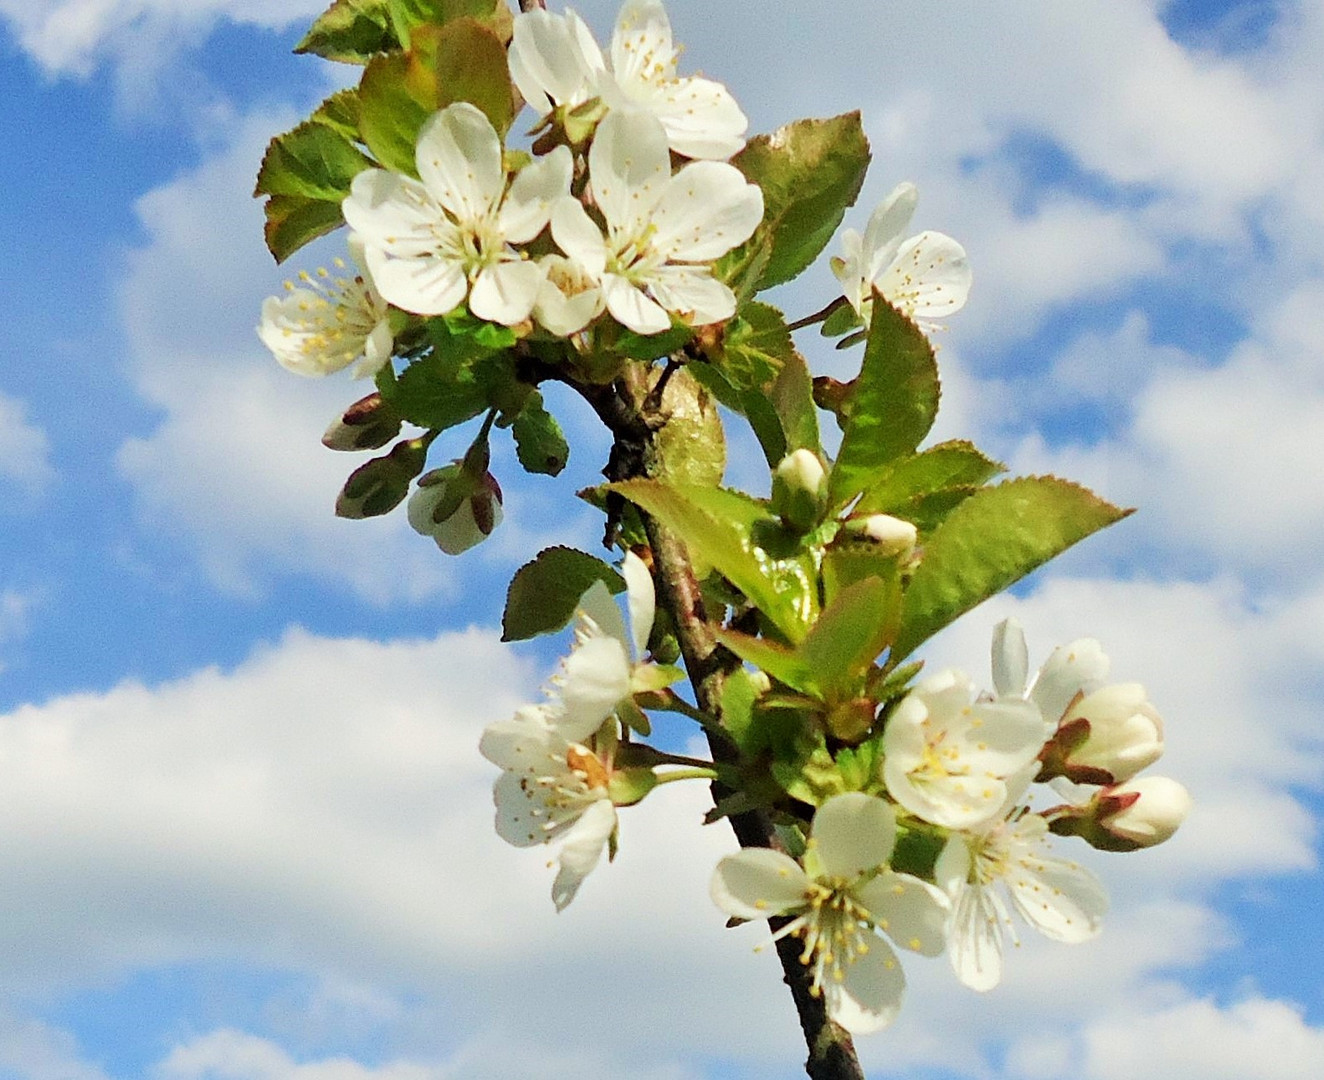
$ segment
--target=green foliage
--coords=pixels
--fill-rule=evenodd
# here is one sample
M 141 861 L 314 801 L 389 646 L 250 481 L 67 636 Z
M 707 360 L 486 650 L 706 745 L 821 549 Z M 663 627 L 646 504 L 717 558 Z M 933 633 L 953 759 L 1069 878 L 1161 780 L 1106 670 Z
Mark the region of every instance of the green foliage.
M 718 486 L 725 472 L 726 452 L 724 428 L 713 398 L 684 367 L 673 372 L 664 390 L 661 405 L 668 421 L 655 433 L 654 442 L 659 476 L 667 480 L 686 484 Z
M 503 43 L 509 40 L 513 26 L 513 17 L 505 0 L 386 0 L 391 22 L 399 40 L 406 49 L 412 48 L 412 30 L 427 23 L 442 25 L 464 18 L 470 18 L 481 23 L 496 34 Z
M 917 326 L 875 293 L 868 339 L 860 374 L 851 390 L 843 423 L 842 443 L 830 477 L 830 502 L 842 507 L 887 474 L 899 458 L 912 453 L 931 428 L 937 413 L 940 393 L 937 368 L 932 347 Z
M 904 511 L 924 497 L 942 492 L 957 491 L 968 493 L 1005 469 L 1002 464 L 986 456 L 967 440 L 952 440 L 900 459 L 881 472 L 865 490 L 855 508 L 856 513 L 885 513 L 910 519 Z
M 427 321 L 432 350 L 412 362 L 397 378 L 387 368 L 377 380 L 383 398 L 405 421 L 440 432 L 467 421 L 490 407 L 500 408 L 527 391 L 516 381 L 513 362 L 508 352 L 491 343 L 505 340 L 504 327 L 488 334 L 486 325 L 465 316 L 456 319 L 436 318 Z
M 1115 507 L 1079 485 L 1050 476 L 1020 478 L 978 490 L 963 501 L 931 535 L 904 596 L 901 627 L 891 655 L 892 663 L 907 656 L 922 642 L 964 612 L 1005 588 L 1087 536 L 1131 513 Z
M 373 164 L 330 118 L 332 107 L 338 117 L 343 110 L 327 101 L 312 118 L 270 142 L 260 167 L 254 193 L 255 197 L 266 195 L 266 245 L 279 262 L 313 239 L 327 233 L 343 223 L 340 206 L 356 174 Z M 326 118 L 316 118 L 327 109 Z
M 790 331 L 781 312 L 772 306 L 757 302 L 747 302 L 739 307 L 737 314 L 726 327 L 721 347 L 719 367 L 727 382 L 735 389 L 745 391 L 767 388 L 773 383 L 794 351 Z
M 663 523 L 682 539 L 701 579 L 709 567 L 718 571 L 748 598 L 790 641 L 800 641 L 818 613 L 816 573 L 812 556 L 789 541 L 779 522 L 761 503 L 738 493 L 712 487 L 634 480 L 609 485 L 610 490 L 618 492 Z
M 336 514 L 344 518 L 358 519 L 383 515 L 395 508 L 407 496 L 412 480 L 421 473 L 426 462 L 427 446 L 423 439 L 398 442 L 388 454 L 371 460 L 352 472 L 337 499 Z
M 503 618 L 503 641 L 525 640 L 541 634 L 556 632 L 565 627 L 574 615 L 579 599 L 594 582 L 601 579 L 614 595 L 625 590 L 625 582 L 614 568 L 589 554 L 565 547 L 546 548 L 517 572 L 509 586 Z
M 541 393 L 534 389 L 528 395 L 523 408 L 513 421 L 512 432 L 515 441 L 518 460 L 526 471 L 554 476 L 560 473 L 568 462 L 569 448 L 559 423 L 545 410 Z
M 411 67 L 405 54 L 393 52 L 377 55 L 367 64 L 358 88 L 360 104 L 359 129 L 364 142 L 383 167 L 416 178 L 415 151 L 419 129 L 435 109 L 435 94 L 420 98 L 405 78 Z
M 431 24 L 421 27 L 412 35 L 407 76 L 416 99 L 436 110 L 461 101 L 473 103 L 486 115 L 498 133 L 505 134 L 513 120 L 514 104 L 504 42 L 493 29 L 471 17 L 460 17 L 439 26 Z
M 752 276 L 755 292 L 791 280 L 808 267 L 830 241 L 848 208 L 858 196 L 871 157 L 858 112 L 829 119 L 796 121 L 769 135 L 754 137 L 731 162 L 764 191 L 765 219 L 750 240 L 720 261 L 716 272 L 728 282 Z
M 390 0 L 336 0 L 329 9 L 315 21 L 309 31 L 293 50 L 297 53 L 311 53 L 331 60 L 364 65 L 374 54 L 397 47 L 399 43 L 392 31 L 388 9 Z

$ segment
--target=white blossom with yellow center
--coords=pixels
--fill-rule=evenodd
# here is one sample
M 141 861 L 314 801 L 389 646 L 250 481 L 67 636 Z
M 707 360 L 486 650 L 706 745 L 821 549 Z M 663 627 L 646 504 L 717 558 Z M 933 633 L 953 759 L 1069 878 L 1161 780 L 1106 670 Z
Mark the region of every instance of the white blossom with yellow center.
M 598 96 L 612 109 L 645 110 L 661 122 L 671 149 L 685 158 L 725 160 L 742 148 L 748 120 L 724 85 L 701 77 L 677 75 L 679 49 L 673 42 L 669 19 L 660 0 L 627 0 L 618 15 L 607 62 L 584 21 L 571 10 L 560 16 L 540 9 L 516 15 L 509 57 L 512 80 L 535 111 L 545 115 L 556 106 L 575 106 Z
M 917 189 L 910 183 L 900 183 L 872 213 L 863 236 L 850 228 L 842 232 L 843 257 L 833 257 L 830 266 L 842 285 L 845 297 L 866 325 L 870 322 L 874 290 L 926 330 L 935 328 L 931 320 L 951 314 L 963 307 L 969 295 L 972 277 L 966 253 L 959 243 L 945 234 L 929 231 L 905 238 L 918 200 Z
M 812 970 L 812 992 L 823 995 L 829 1016 L 852 1033 L 865 1033 L 887 1026 L 899 1011 L 906 983 L 895 953 L 880 931 L 901 947 L 933 957 L 943 951 L 949 903 L 945 893 L 914 876 L 897 873 L 887 868 L 896 840 L 896 813 L 880 798 L 856 792 L 831 797 L 816 810 L 803 867 L 784 853 L 750 847 L 719 861 L 710 886 L 713 900 L 725 913 L 748 921 L 786 915 L 790 920 L 774 933 L 773 941 L 793 934 L 805 943 L 800 960 Z
M 971 701 L 972 687 L 965 673 L 949 669 L 922 681 L 890 713 L 883 734 L 884 765 L 883 774 L 888 792 L 901 806 L 923 820 L 952 829 L 975 826 L 998 812 L 1007 799 L 1009 780 L 1033 765 L 1050 731 L 1036 707 L 1026 701 Z
M 1080 943 L 1097 935 L 1108 906 L 1107 895 L 1097 878 L 1081 865 L 1049 855 L 1048 825 L 1044 818 L 1019 807 L 978 828 L 952 834 L 935 865 L 935 880 L 950 894 L 953 910 L 947 945 L 950 961 L 959 981 L 980 992 L 996 986 L 1001 979 L 1004 935 L 1015 936 L 1005 895 L 1013 910 L 1038 931 L 1057 942 Z M 1014 806 L 1022 792 L 1013 792 L 1010 801 Z
M 606 223 L 606 235 L 574 197 L 559 199 L 551 214 L 551 234 L 562 251 L 573 259 L 601 289 L 607 310 L 619 323 L 642 335 L 669 330 L 673 313 L 695 326 L 722 321 L 734 314 L 736 303 L 732 290 L 712 276 L 710 263 L 749 238 L 763 217 L 763 193 L 730 164 L 710 161 L 691 162 L 672 175 L 667 138 L 658 120 L 646 113 L 615 111 L 600 123 L 588 155 L 592 195 Z
M 501 139 L 486 116 L 473 105 L 463 101 L 447 107 L 425 121 L 418 138 L 416 161 L 419 180 L 381 169 L 368 169 L 356 175 L 342 207 L 346 221 L 364 237 L 367 262 L 382 296 L 404 310 L 423 315 L 443 315 L 467 300 L 470 312 L 480 319 L 511 326 L 528 320 L 543 281 L 543 269 L 513 246 L 531 241 L 546 227 L 553 202 L 569 193 L 573 163 L 569 149 L 561 146 L 521 169 L 507 187 Z
M 343 260 L 336 259 L 334 273 L 322 267 L 314 274 L 300 272 L 301 286 L 286 281 L 286 295 L 266 298 L 262 306 L 258 335 L 282 366 L 302 376 L 322 376 L 340 370 L 359 360 L 352 373 L 355 378 L 374 375 L 391 357 L 393 342 L 387 304 L 377 289 L 365 262 L 362 238 L 352 233 L 347 244 L 360 273 L 350 276 Z

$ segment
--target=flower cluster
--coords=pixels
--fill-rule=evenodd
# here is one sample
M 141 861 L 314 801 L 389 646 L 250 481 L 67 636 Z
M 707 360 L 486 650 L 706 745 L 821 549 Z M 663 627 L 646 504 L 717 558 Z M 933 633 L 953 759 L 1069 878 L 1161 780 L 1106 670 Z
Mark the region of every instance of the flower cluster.
M 1094 640 L 1085 639 L 1057 649 L 1027 686 L 1026 645 L 1019 627 L 1009 619 L 994 632 L 994 694 L 976 696 L 967 675 L 948 669 L 918 682 L 890 711 L 882 735 L 883 763 L 869 791 L 833 796 L 819 805 L 802 862 L 769 850 L 745 850 L 721 860 L 712 882 L 712 898 L 725 913 L 743 919 L 794 916 L 777 933 L 803 939 L 803 956 L 834 1020 L 858 1034 L 886 1026 L 899 1009 L 905 981 L 887 941 L 930 956 L 946 951 L 958 980 L 977 991 L 991 989 L 1001 979 L 1004 937 L 1013 931 L 1012 912 L 1049 939 L 1077 944 L 1098 933 L 1108 897 L 1091 870 L 1050 853 L 1049 832 L 1080 834 L 1096 846 L 1118 850 L 1152 845 L 1172 835 L 1188 809 L 1189 799 L 1177 782 L 1158 777 L 1115 786 L 1158 757 L 1162 744 L 1159 717 L 1136 684 L 1105 686 L 1108 661 Z M 1078 806 L 1031 809 L 1031 784 L 1064 775 L 1056 761 L 1085 762 L 1109 777 Z M 940 845 L 925 879 L 892 866 L 898 833 L 926 837 Z

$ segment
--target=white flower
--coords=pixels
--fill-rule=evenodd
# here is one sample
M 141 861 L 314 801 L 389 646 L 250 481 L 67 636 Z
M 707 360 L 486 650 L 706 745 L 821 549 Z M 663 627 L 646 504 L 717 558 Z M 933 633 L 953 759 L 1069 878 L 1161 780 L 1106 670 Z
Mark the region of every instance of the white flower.
M 815 813 L 804 869 L 784 853 L 751 847 L 721 860 L 711 882 L 713 901 L 730 916 L 752 920 L 784 915 L 793 917 L 772 939 L 794 934 L 805 942 L 801 960 L 813 970 L 813 991 L 824 996 L 829 1017 L 855 1034 L 878 1030 L 892 1022 L 900 1007 L 905 981 L 894 951 L 874 930 L 881 930 L 902 947 L 931 956 L 942 952 L 949 901 L 941 891 L 917 878 L 886 869 L 896 840 L 896 814 L 884 800 L 857 792 L 834 796 L 823 803 Z
M 606 308 L 601 290 L 593 279 L 579 264 L 563 256 L 550 254 L 539 260 L 545 276 L 536 301 L 533 315 L 538 324 L 554 334 L 567 337 L 582 330 Z
M 627 632 L 625 622 L 605 583 L 596 581 L 579 600 L 574 646 L 554 680 L 558 731 L 573 742 L 588 739 L 621 704 L 639 690 L 659 688 L 650 676 L 654 666 L 639 662 L 646 649 L 655 614 L 655 596 L 650 572 L 640 559 L 631 552 L 624 557 L 621 572 L 626 581 L 631 632 Z
M 559 870 L 551 889 L 558 912 L 570 903 L 584 879 L 597 864 L 617 825 L 617 814 L 608 793 L 610 766 L 585 746 L 569 740 L 557 725 L 555 713 L 547 707 L 531 706 L 519 711 L 512 720 L 495 723 L 484 730 L 479 747 L 484 757 L 504 770 L 494 785 L 497 835 L 515 846 L 531 846 L 561 841 L 558 857 Z
M 671 328 L 670 312 L 683 316 L 698 326 L 727 319 L 735 312 L 735 296 L 727 286 L 713 278 L 709 264 L 748 238 L 763 218 L 762 192 L 731 165 L 712 161 L 691 162 L 672 177 L 666 137 L 657 119 L 640 112 L 612 112 L 600 123 L 588 156 L 593 196 L 607 224 L 606 238 L 578 201 L 568 196 L 558 201 L 551 215 L 552 234 L 557 244 L 601 287 L 607 308 L 615 319 L 640 335 L 658 333 Z
M 1022 628 L 1017 620 L 1009 617 L 998 624 L 993 631 L 992 660 L 993 680 L 998 700 L 1026 700 L 1037 706 L 1046 724 L 1057 728 L 1068 709 L 1082 697 L 1102 687 L 1109 671 L 1110 663 L 1096 639 L 1084 638 L 1056 648 L 1028 685 L 1028 652 Z
M 872 298 L 875 288 L 895 307 L 927 329 L 933 329 L 930 320 L 952 314 L 964 306 L 970 290 L 971 274 L 964 247 L 944 234 L 928 231 L 904 238 L 917 202 L 917 191 L 913 184 L 902 183 L 872 212 L 863 237 L 850 228 L 842 233 L 844 257 L 831 260 L 831 268 L 842 284 L 846 298 L 866 325 L 871 318 Z
M 597 95 L 612 109 L 624 108 L 648 111 L 662 123 L 670 148 L 689 158 L 725 160 L 742 148 L 748 120 L 723 85 L 700 77 L 679 77 L 676 72 L 679 50 L 673 43 L 669 20 L 660 0 L 627 0 L 618 17 L 607 63 L 582 18 L 569 10 L 562 17 L 540 10 L 517 15 L 509 55 L 512 79 L 535 111 L 545 115 L 555 106 L 575 106 Z
M 362 238 L 351 233 L 348 242 L 350 252 L 361 273 L 355 276 L 333 275 L 322 267 L 315 276 L 300 272 L 301 287 L 286 281 L 286 295 L 269 297 L 263 303 L 258 335 L 282 366 L 303 376 L 321 376 L 340 370 L 358 360 L 352 373 L 355 378 L 374 375 L 391 358 L 393 339 L 388 317 L 388 306 L 377 289 L 365 261 Z M 345 263 L 337 258 L 336 270 L 345 270 Z
M 342 208 L 347 222 L 364 236 L 367 261 L 381 294 L 395 306 L 422 315 L 446 314 L 468 299 L 469 310 L 479 319 L 513 326 L 529 318 L 543 280 L 543 269 L 510 246 L 532 240 L 546 227 L 552 204 L 569 191 L 573 161 L 568 147 L 559 147 L 523 168 L 507 187 L 501 140 L 485 115 L 473 105 L 461 101 L 431 116 L 421 129 L 415 158 L 420 181 L 381 169 L 365 170 L 356 176 Z
M 1048 731 L 1037 710 L 1023 701 L 971 701 L 972 688 L 966 675 L 949 669 L 920 682 L 890 713 L 883 733 L 884 779 L 889 793 L 903 807 L 924 820 L 950 828 L 966 828 L 986 820 L 1005 806 L 1010 781 L 1029 770 L 1031 776 Z
M 1011 926 L 1004 894 L 1010 899 L 1011 907 L 1034 928 L 1051 939 L 1074 944 L 1095 936 L 1107 907 L 1107 895 L 1092 873 L 1075 863 L 1048 855 L 1047 822 L 1037 814 L 1017 810 L 977 829 L 952 834 L 935 865 L 935 880 L 950 894 L 953 910 L 947 946 L 950 960 L 959 981 L 980 992 L 994 987 L 1001 979 L 1004 932 Z
M 432 537 L 442 551 L 451 555 L 458 555 L 479 543 L 492 533 L 503 518 L 501 490 L 495 478 L 488 472 L 475 476 L 467 472 L 459 461 L 422 476 L 407 506 L 407 517 L 412 528 L 422 535 Z

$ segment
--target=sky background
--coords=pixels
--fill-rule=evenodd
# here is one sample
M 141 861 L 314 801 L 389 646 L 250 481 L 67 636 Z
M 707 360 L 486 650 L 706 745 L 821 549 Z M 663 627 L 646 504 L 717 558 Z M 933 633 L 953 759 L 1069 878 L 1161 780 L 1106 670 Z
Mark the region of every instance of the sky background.
M 0 234 L 0 799 L 0 1077 L 4 1080 L 754 1080 L 802 1076 L 795 1015 L 757 927 L 728 932 L 706 895 L 713 862 L 734 845 L 722 827 L 700 829 L 704 786 L 676 784 L 624 815 L 620 858 L 595 872 L 566 913 L 554 914 L 543 853 L 506 848 L 491 831 L 491 768 L 475 752 L 479 730 L 535 696 L 563 641 L 500 646 L 496 628 L 509 574 L 548 542 L 594 548 L 599 523 L 569 497 L 600 468 L 606 444 L 574 401 L 551 395 L 575 449 L 559 480 L 520 476 L 507 443 L 494 448 L 508 519 L 485 545 L 449 561 L 402 520 L 340 522 L 330 508 L 353 459 L 318 445 L 326 422 L 367 389 L 344 376 L 312 382 L 280 370 L 253 335 L 260 303 L 286 276 L 266 255 L 252 182 L 264 145 L 356 72 L 289 52 L 323 0 L 0 0 Z M 1312 1080 L 1324 1074 L 1321 820 L 1324 790 L 1324 4 L 1222 0 L 828 0 L 670 0 L 684 67 L 727 82 L 759 131 L 860 107 L 875 154 L 853 226 L 901 179 L 922 192 L 916 223 L 962 240 L 976 273 L 972 301 L 941 336 L 944 397 L 936 438 L 971 437 L 1018 472 L 1060 472 L 1141 511 L 953 627 L 928 652 L 987 681 L 988 631 L 1008 612 L 1022 621 L 1037 663 L 1058 643 L 1093 634 L 1112 657 L 1114 679 L 1143 681 L 1168 724 L 1164 771 L 1191 787 L 1197 810 L 1170 845 L 1132 857 L 1087 853 L 1115 899 L 1104 933 L 1088 946 L 1051 946 L 1027 932 L 1000 988 L 984 997 L 962 989 L 941 961 L 908 960 L 909 1000 L 894 1029 L 859 1041 L 869 1075 L 958 1080 Z M 825 261 L 773 297 L 795 318 L 836 295 Z M 849 362 L 807 331 L 799 340 L 815 371 L 845 376 Z M 617 0 L 581 0 L 577 8 L 606 40 Z M 737 441 L 732 478 L 757 482 L 756 451 Z M 341 252 L 335 237 L 291 260 L 309 269 Z

